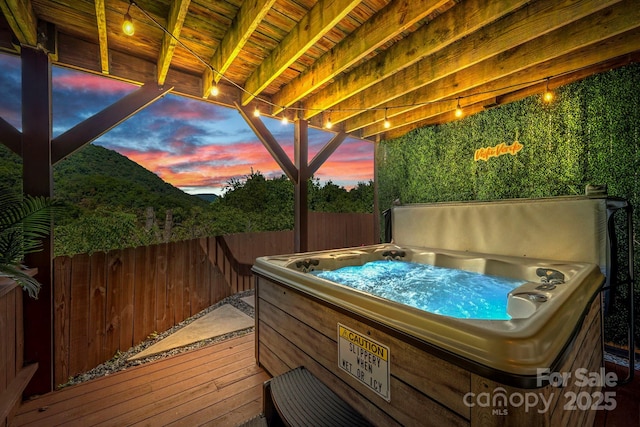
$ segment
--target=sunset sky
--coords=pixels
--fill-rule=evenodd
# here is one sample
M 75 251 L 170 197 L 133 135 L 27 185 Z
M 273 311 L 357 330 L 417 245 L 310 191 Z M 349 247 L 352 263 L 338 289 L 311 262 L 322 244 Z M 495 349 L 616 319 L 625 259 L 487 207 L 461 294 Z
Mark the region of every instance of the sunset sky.
M 114 150 L 155 173 L 169 183 L 189 193 L 220 193 L 231 178 L 242 178 L 250 174 L 252 169 L 268 177 L 280 177 L 283 172 L 236 110 L 169 94 L 94 141 L 98 145 Z M 112 79 L 53 66 L 53 133 L 55 137 L 134 90 L 135 86 Z M 323 183 L 329 181 L 347 188 L 373 179 L 373 143 L 348 138 L 314 175 Z M 0 116 L 21 131 L 21 78 L 19 57 L 0 53 Z M 280 121 L 262 117 L 262 120 L 290 157 L 293 155 L 293 124 L 283 125 Z M 309 161 L 334 134 L 309 128 Z

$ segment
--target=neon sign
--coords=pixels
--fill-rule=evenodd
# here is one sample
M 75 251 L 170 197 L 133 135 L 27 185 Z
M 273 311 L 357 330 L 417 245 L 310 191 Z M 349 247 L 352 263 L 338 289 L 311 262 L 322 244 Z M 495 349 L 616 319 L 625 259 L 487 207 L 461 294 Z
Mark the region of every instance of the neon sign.
M 523 149 L 523 145 L 516 140 L 510 145 L 504 144 L 506 143 L 501 143 L 495 146 L 489 147 L 480 148 L 475 151 L 474 158 L 475 161 L 481 160 L 488 161 L 489 158 L 503 156 L 501 155 L 508 154 L 515 155 Z

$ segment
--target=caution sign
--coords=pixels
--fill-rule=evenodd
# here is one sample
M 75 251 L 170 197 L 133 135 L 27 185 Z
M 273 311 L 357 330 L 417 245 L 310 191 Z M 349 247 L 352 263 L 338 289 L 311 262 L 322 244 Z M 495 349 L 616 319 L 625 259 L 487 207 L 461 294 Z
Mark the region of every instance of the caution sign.
M 388 347 L 342 325 L 338 323 L 338 367 L 352 376 L 386 400 L 390 402 L 390 388 L 389 349 Z

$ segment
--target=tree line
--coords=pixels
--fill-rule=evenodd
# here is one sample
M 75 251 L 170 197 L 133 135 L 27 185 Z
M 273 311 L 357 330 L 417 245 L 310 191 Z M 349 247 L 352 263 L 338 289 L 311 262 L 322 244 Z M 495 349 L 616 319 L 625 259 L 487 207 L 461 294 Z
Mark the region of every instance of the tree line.
M 268 179 L 261 172 L 252 170 L 247 176 L 230 180 L 219 197 L 211 202 L 187 194 L 163 181 L 156 175 L 117 153 L 99 146 L 89 145 L 54 166 L 54 195 L 63 207 L 54 219 L 54 256 L 88 253 L 231 233 L 284 230 L 293 229 L 294 187 L 291 181 L 285 176 Z M 373 182 L 361 183 L 349 190 L 330 182 L 322 184 L 316 177 L 308 180 L 309 210 L 325 212 L 373 212 Z M 0 192 L 21 192 L 21 159 L 0 144 Z

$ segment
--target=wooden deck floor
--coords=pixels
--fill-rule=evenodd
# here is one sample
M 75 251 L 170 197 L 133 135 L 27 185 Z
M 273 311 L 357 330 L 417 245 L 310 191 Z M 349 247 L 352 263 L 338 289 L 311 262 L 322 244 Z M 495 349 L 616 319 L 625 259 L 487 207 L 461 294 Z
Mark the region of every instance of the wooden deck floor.
M 122 371 L 115 374 L 53 392 L 24 403 L 12 421 L 11 426 L 123 426 L 137 425 L 152 426 L 236 426 L 258 415 L 262 409 L 262 385 L 270 376 L 255 364 L 254 337 L 252 332 L 244 336 Z M 640 426 L 640 403 L 637 396 L 640 392 L 640 371 L 637 371 L 633 383 L 616 388 L 617 408 L 613 411 L 604 411 L 596 417 L 595 427 Z M 607 364 L 607 371 L 615 370 L 622 379 L 627 371 L 617 369 L 615 365 Z
M 262 409 L 262 384 L 270 376 L 256 365 L 254 347 L 254 333 L 157 361 L 152 362 L 84 383 L 53 392 L 24 403 L 12 421 L 12 426 L 125 426 L 134 425 L 157 426 L 161 425 L 192 426 L 206 425 L 225 426 L 235 426 L 259 414 Z

